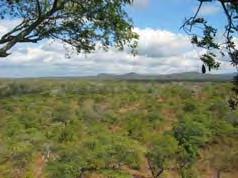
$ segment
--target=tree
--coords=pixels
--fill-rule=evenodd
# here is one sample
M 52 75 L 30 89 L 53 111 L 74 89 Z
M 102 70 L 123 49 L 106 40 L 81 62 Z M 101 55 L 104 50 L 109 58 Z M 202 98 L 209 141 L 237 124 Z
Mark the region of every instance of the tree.
M 69 145 L 64 145 L 60 147 L 57 154 L 57 158 L 50 160 L 47 166 L 47 170 L 49 177 L 68 178 L 76 177 L 80 178 L 84 178 L 88 174 L 95 172 L 106 171 L 111 171 L 120 172 L 124 166 L 131 168 L 138 168 L 141 161 L 141 154 L 137 144 L 133 144 L 135 143 L 125 137 L 123 137 L 112 135 L 106 135 L 103 133 L 105 135 L 95 136 L 91 136 L 87 137 L 80 141 L 80 143 Z
M 192 34 L 191 43 L 196 45 L 198 47 L 206 49 L 206 51 L 200 58 L 204 64 L 203 64 L 202 68 L 202 72 L 206 74 L 207 68 L 210 72 L 211 69 L 215 69 L 219 68 L 220 64 L 216 58 L 225 58 L 223 57 L 229 58 L 232 65 L 238 69 L 238 50 L 236 41 L 237 37 L 238 27 L 237 23 L 238 21 L 238 0 L 198 0 L 200 3 L 195 14 L 191 17 L 185 20 L 185 22 L 182 27 L 190 36 Z M 224 40 L 217 40 L 218 36 L 218 29 L 208 24 L 208 22 L 205 18 L 200 16 L 199 13 L 201 9 L 204 4 L 209 3 L 219 3 L 222 8 L 227 19 L 227 22 L 224 28 Z M 234 88 L 233 86 L 234 95 L 229 99 L 229 104 L 232 109 L 235 109 L 238 104 L 238 77 L 234 77 Z M 202 29 L 202 32 L 199 32 L 199 29 Z
M 135 47 L 136 43 L 133 39 L 137 39 L 137 34 L 132 31 L 133 25 L 125 10 L 125 6 L 132 3 L 133 0 L 84 0 L 1 0 L 0 5 L 0 15 L 1 19 L 12 20 L 14 19 L 19 22 L 15 27 L 5 34 L 0 37 L 0 57 L 5 57 L 9 55 L 9 50 L 17 44 L 29 42 L 36 43 L 44 39 L 55 39 L 60 40 L 69 45 L 75 48 L 77 52 L 92 52 L 98 44 L 102 45 L 106 50 L 110 45 L 122 49 L 126 43 L 131 47 Z
M 209 162 L 212 167 L 214 170 L 214 177 L 216 178 L 220 178 L 222 177 L 222 173 L 229 172 L 233 172 L 231 171 L 237 170 L 238 166 L 238 154 L 236 150 L 236 149 L 229 147 L 231 146 L 224 145 L 224 146 L 222 145 L 215 149 L 213 149 L 217 151 L 214 151 L 208 155 Z M 229 152 L 223 151 L 226 150 L 229 149 Z M 234 145 L 233 147 L 235 147 Z
M 185 22 L 182 27 L 188 34 L 192 35 L 191 42 L 199 47 L 204 48 L 208 51 L 200 57 L 201 59 L 209 70 L 214 68 L 218 68 L 220 64 L 216 60 L 217 55 L 216 51 L 219 51 L 222 56 L 228 55 L 230 57 L 232 65 L 237 66 L 238 64 L 238 50 L 235 43 L 235 36 L 238 31 L 238 26 L 236 25 L 238 17 L 238 2 L 235 0 L 198 0 L 200 3 L 195 14 L 191 17 L 185 20 Z M 217 33 L 217 29 L 212 26 L 208 24 L 208 22 L 205 18 L 200 16 L 199 13 L 203 5 L 208 2 L 213 2 L 211 3 L 219 2 L 222 7 L 227 18 L 227 23 L 225 27 L 225 31 L 224 34 L 225 40 L 221 42 L 216 41 Z M 201 34 L 196 30 L 193 29 L 196 27 L 203 29 Z
M 199 149 L 205 145 L 209 140 L 211 136 L 211 131 L 207 128 L 205 123 L 202 122 L 202 120 L 194 118 L 186 117 L 184 119 L 179 122 L 178 123 L 173 129 L 173 134 L 178 143 L 179 146 L 179 150 L 177 156 L 177 163 L 178 161 L 179 170 L 181 173 L 182 178 L 189 177 L 190 177 L 187 175 L 192 173 L 190 171 L 193 165 L 197 160 L 199 156 Z
M 172 162 L 174 160 L 176 153 L 178 150 L 178 143 L 175 139 L 175 138 L 169 135 L 162 135 L 164 136 L 160 136 L 153 140 L 150 148 L 148 151 L 147 155 L 147 159 L 149 166 L 149 168 L 152 174 L 153 178 L 159 178 L 163 173 L 163 172 L 169 168 L 171 168 Z

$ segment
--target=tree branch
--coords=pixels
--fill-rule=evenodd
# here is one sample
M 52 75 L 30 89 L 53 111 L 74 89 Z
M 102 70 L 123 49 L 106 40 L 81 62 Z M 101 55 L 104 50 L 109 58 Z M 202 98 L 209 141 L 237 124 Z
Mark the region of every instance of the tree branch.
M 38 12 L 38 15 L 40 18 L 41 14 L 41 6 L 39 0 L 36 0 L 36 7 L 38 8 L 36 8 Z
M 44 15 L 40 16 L 38 16 L 38 19 L 27 27 L 26 26 L 26 22 L 23 22 L 12 30 L 12 31 L 3 36 L 6 39 L 2 38 L 0 41 L 0 45 L 1 43 L 3 44 L 7 42 L 8 43 L 4 46 L 0 48 L 0 57 L 6 57 L 9 55 L 10 55 L 7 51 L 17 44 L 15 43 L 22 42 L 31 42 L 35 43 L 40 40 L 40 38 L 32 39 L 26 38 L 26 36 L 30 34 L 35 28 L 41 24 L 44 20 L 48 18 L 52 15 L 58 10 L 59 10 L 60 6 L 58 6 L 58 0 L 55 0 L 53 4 L 51 9 Z M 9 36 L 9 35 L 21 30 L 21 32 L 15 36 Z M 22 27 L 20 26 L 23 25 Z M 24 29 L 23 31 L 22 29 Z
M 203 1 L 200 1 L 200 3 L 195 14 L 192 18 L 191 20 L 193 21 L 197 18 L 198 14 L 199 13 L 202 6 L 203 5 Z M 190 32 L 192 29 L 192 23 L 190 26 Z
M 230 37 L 230 33 L 232 29 L 233 27 L 234 29 L 234 25 L 232 21 L 232 17 L 229 13 L 226 7 L 225 2 L 227 1 L 222 0 L 224 1 L 220 1 L 220 2 L 222 6 L 228 21 L 227 30 L 226 29 L 227 33 L 227 36 L 226 37 L 228 41 Z
M 7 42 L 11 40 L 12 39 L 8 39 L 10 38 L 14 36 L 12 35 L 18 31 L 22 30 L 25 26 L 26 22 L 27 23 L 24 19 L 22 22 L 9 32 L 3 35 L 0 40 L 0 44 L 6 43 Z

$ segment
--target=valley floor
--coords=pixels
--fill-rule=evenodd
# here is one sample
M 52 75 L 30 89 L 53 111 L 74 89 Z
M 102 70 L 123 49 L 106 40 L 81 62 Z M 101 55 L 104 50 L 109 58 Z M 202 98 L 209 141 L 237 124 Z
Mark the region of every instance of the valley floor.
M 231 110 L 228 105 L 228 100 L 231 95 L 231 84 L 227 83 L 195 82 L 175 82 L 167 83 L 145 82 L 107 81 L 67 79 L 56 80 L 50 79 L 31 79 L 27 80 L 0 80 L 0 178 L 177 178 L 238 178 L 238 110 Z

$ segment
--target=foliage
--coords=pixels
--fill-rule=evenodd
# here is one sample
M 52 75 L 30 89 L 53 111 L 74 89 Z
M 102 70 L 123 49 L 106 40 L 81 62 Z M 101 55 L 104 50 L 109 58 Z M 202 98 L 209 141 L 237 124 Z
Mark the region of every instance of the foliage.
M 210 139 L 211 135 L 211 130 L 206 126 L 208 125 L 201 120 L 197 120 L 192 118 L 185 118 L 185 119 L 178 123 L 178 124 L 173 130 L 174 137 L 175 137 L 178 142 L 179 146 L 179 149 L 177 157 L 178 164 L 183 178 L 188 177 L 194 177 L 192 176 L 187 176 L 192 172 L 189 172 L 193 165 L 197 160 L 199 157 L 199 149 L 205 145 Z
M 95 137 L 87 137 L 86 140 L 82 140 L 78 145 L 63 145 L 60 149 L 59 153 L 54 161 L 50 162 L 48 169 L 50 177 L 79 177 L 84 174 L 88 172 L 94 172 L 106 170 L 119 170 L 123 166 L 127 165 L 133 168 L 137 168 L 139 166 L 140 160 L 136 146 L 126 138 L 114 136 L 109 136 L 103 133 L 103 135 Z
M 148 82 L 104 81 L 69 79 L 64 80 L 42 79 L 27 80 L 0 80 L 0 87 L 0 177 L 66 177 L 70 178 L 79 177 L 113 177 L 117 178 L 126 177 L 153 177 L 180 176 L 193 178 L 200 174 L 208 175 L 210 170 L 216 170 L 224 174 L 236 174 L 237 166 L 237 147 L 238 143 L 237 136 L 238 132 L 237 123 L 237 110 L 231 111 L 229 107 L 224 107 L 228 92 L 232 86 L 227 83 L 164 83 Z
M 163 136 L 159 136 L 154 139 L 152 137 L 152 143 L 148 153 L 147 152 L 147 157 L 150 169 L 154 178 L 160 177 L 161 175 L 165 170 L 170 168 L 174 163 L 174 159 L 178 150 L 178 144 L 175 138 L 169 135 L 161 135 Z
M 132 48 L 136 47 L 134 42 L 130 43 L 132 40 L 137 38 L 137 36 L 132 30 L 132 23 L 125 10 L 125 6 L 131 4 L 132 0 L 116 0 L 112 1 L 104 0 L 89 0 L 91 1 L 83 0 L 32 0 L 2 0 L 0 3 L 0 15 L 1 19 L 7 19 L 19 21 L 19 22 L 15 27 L 5 34 L 1 36 L 0 43 L 1 47 L 0 50 L 0 57 L 5 57 L 9 55 L 8 51 L 18 43 L 30 42 L 35 43 L 44 39 L 57 39 L 75 48 L 77 52 L 90 52 L 94 50 L 96 45 L 99 44 L 106 48 L 110 46 L 114 46 L 122 49 L 127 42 Z
M 235 40 L 238 30 L 237 25 L 238 5 L 237 1 L 229 0 L 198 0 L 200 4 L 199 5 L 193 17 L 186 19 L 184 24 L 182 27 L 185 31 L 192 35 L 191 42 L 197 46 L 203 48 L 207 50 L 207 52 L 201 56 L 201 59 L 209 70 L 218 68 L 220 64 L 217 62 L 218 54 L 220 51 L 221 57 L 228 56 L 231 60 L 232 65 L 236 66 L 238 65 L 237 56 L 237 49 L 236 45 Z M 208 24 L 207 20 L 199 14 L 202 8 L 205 3 L 217 3 L 221 6 L 224 11 L 225 16 L 227 19 L 227 23 L 225 27 L 224 37 L 224 41 L 219 40 L 219 43 L 217 40 L 217 29 L 213 26 Z M 193 29 L 197 27 L 202 28 L 202 32 L 198 32 L 198 30 Z M 205 68 L 203 67 L 203 72 L 206 72 Z

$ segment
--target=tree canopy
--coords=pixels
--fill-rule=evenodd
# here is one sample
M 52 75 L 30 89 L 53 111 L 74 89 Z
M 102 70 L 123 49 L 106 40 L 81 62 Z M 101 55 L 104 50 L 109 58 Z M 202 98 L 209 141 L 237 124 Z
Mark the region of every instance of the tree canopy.
M 133 0 L 73 0 L 0 0 L 0 19 L 13 20 L 19 22 L 17 25 L 5 34 L 0 37 L 0 57 L 5 57 L 9 55 L 9 50 L 18 43 L 30 42 L 35 43 L 44 39 L 57 39 L 62 41 L 75 48 L 77 52 L 90 52 L 94 50 L 95 46 L 99 44 L 106 48 L 110 46 L 121 48 L 123 48 L 125 44 L 129 44 L 132 48 L 135 44 L 132 40 L 138 37 L 132 30 L 133 28 L 133 24 L 131 20 L 128 16 L 125 10 L 125 6 L 132 3 Z
M 219 53 L 223 57 L 229 57 L 232 65 L 237 67 L 238 63 L 238 51 L 236 43 L 236 38 L 238 30 L 237 22 L 238 18 L 238 0 L 198 0 L 200 3 L 195 14 L 191 17 L 185 20 L 185 22 L 182 27 L 188 34 L 192 35 L 191 42 L 192 43 L 199 47 L 206 49 L 206 53 L 201 56 L 201 60 L 205 63 L 202 70 L 205 74 L 207 67 L 209 70 L 219 68 L 220 64 L 217 60 Z M 199 11 L 200 12 L 204 4 L 209 3 L 219 3 L 221 6 L 227 19 L 227 21 L 225 25 L 224 30 L 223 38 L 218 37 L 217 29 L 211 25 L 209 23 L 205 18 L 199 15 Z M 196 29 L 202 29 L 202 32 L 200 32 Z
M 227 59 L 230 61 L 231 65 L 238 69 L 238 55 L 237 40 L 238 24 L 237 26 L 238 20 L 238 0 L 196 0 L 200 2 L 197 10 L 193 16 L 185 20 L 185 21 L 182 27 L 188 34 L 192 36 L 191 43 L 196 45 L 197 47 L 205 49 L 205 53 L 200 56 L 200 58 L 203 63 L 202 69 L 202 73 L 206 73 L 207 69 L 210 71 L 212 69 L 219 69 L 220 65 L 219 59 Z M 212 25 L 210 25 L 208 21 L 204 17 L 199 15 L 199 13 L 205 3 L 218 3 L 222 8 L 224 12 L 226 19 L 226 23 L 223 30 L 223 36 L 222 38 L 218 32 L 218 29 Z M 230 97 L 229 104 L 232 109 L 238 106 L 238 75 L 234 79 L 233 96 Z
M 91 1 L 83 0 L 2 0 L 0 3 L 0 15 L 1 19 L 14 19 L 19 23 L 0 38 L 0 57 L 5 57 L 9 55 L 9 50 L 18 43 L 30 42 L 35 43 L 44 39 L 58 39 L 66 43 L 75 48 L 77 52 L 90 52 L 94 50 L 96 45 L 100 44 L 104 47 L 115 46 L 120 48 L 129 43 L 130 47 L 135 47 L 135 43 L 132 43 L 133 39 L 138 38 L 137 34 L 133 32 L 133 25 L 132 21 L 125 10 L 125 6 L 133 3 L 133 0 L 89 0 Z M 187 19 L 182 27 L 187 32 L 193 36 L 191 42 L 199 47 L 207 49 L 207 52 L 201 56 L 201 60 L 204 62 L 203 71 L 205 73 L 207 69 L 219 68 L 220 63 L 216 60 L 218 56 L 217 50 L 223 57 L 228 56 L 231 60 L 232 65 L 237 66 L 238 62 L 238 50 L 235 43 L 235 37 L 238 30 L 237 22 L 238 18 L 238 4 L 236 0 L 198 0 L 200 3 L 196 12 L 193 16 Z M 224 37 L 224 41 L 216 41 L 217 33 L 217 29 L 210 25 L 207 20 L 199 15 L 199 13 L 204 3 L 219 3 L 223 9 L 224 13 L 227 18 L 227 23 L 225 27 Z M 193 28 L 198 27 L 203 29 L 202 34 Z

